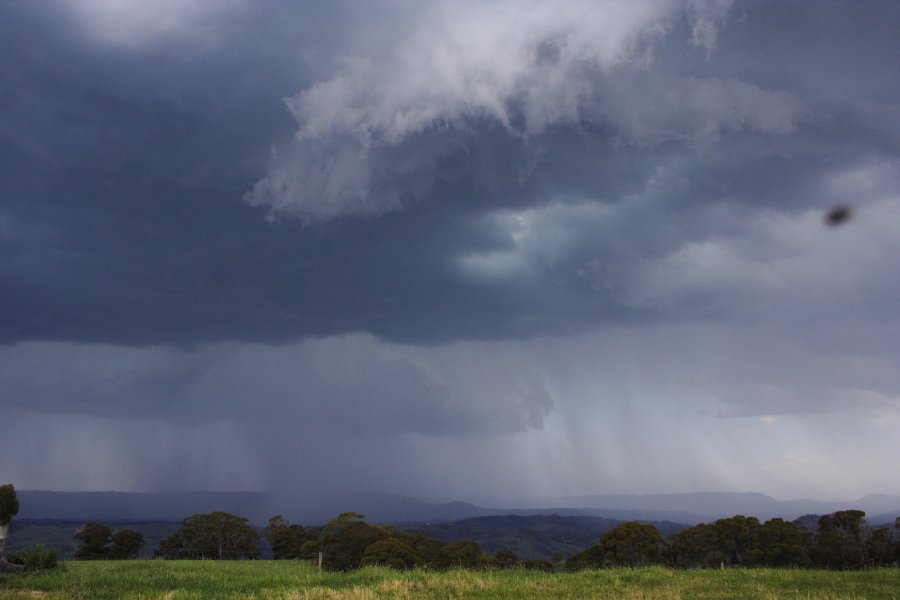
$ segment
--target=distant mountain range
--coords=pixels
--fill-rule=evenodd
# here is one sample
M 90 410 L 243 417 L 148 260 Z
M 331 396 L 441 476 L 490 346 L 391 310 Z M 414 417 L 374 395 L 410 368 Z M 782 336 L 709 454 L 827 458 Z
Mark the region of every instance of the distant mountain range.
M 133 520 L 160 521 L 179 521 L 192 514 L 221 510 L 246 517 L 259 526 L 271 516 L 279 513 L 296 523 L 320 525 L 344 510 L 364 513 L 371 523 L 406 523 L 456 521 L 475 517 L 516 515 L 521 516 L 548 515 L 594 517 L 617 520 L 669 521 L 677 523 L 694 524 L 741 513 L 763 520 L 778 516 L 790 520 L 806 514 L 825 514 L 848 508 L 864 510 L 870 523 L 892 522 L 900 513 L 900 496 L 871 494 L 859 499 L 843 502 L 825 502 L 813 500 L 777 500 L 763 494 L 711 492 L 645 495 L 600 495 L 550 498 L 535 507 L 509 508 L 488 508 L 464 502 L 430 503 L 413 498 L 387 494 L 354 494 L 289 502 L 263 493 L 249 492 L 133 493 L 117 492 L 60 492 L 23 490 L 18 492 L 21 508 L 17 518 L 114 521 Z
M 244 516 L 255 521 L 264 522 L 269 517 L 268 508 L 271 499 L 267 494 L 255 492 L 197 492 L 175 493 L 85 492 L 24 491 L 16 491 L 21 507 L 16 519 L 53 519 L 75 521 L 124 521 L 133 520 L 156 521 L 179 521 L 193 514 L 220 510 Z
M 432 538 L 445 541 L 472 540 L 484 551 L 494 554 L 501 549 L 508 549 L 515 553 L 520 560 L 547 560 L 555 556 L 567 557 L 596 544 L 601 534 L 624 521 L 587 516 L 560 516 L 555 514 L 526 516 L 513 515 L 476 517 L 457 521 L 428 524 L 403 528 L 414 533 L 422 533 Z M 651 522 L 664 537 L 685 529 L 687 525 L 665 521 Z
M 865 511 L 869 521 L 881 519 L 890 514 L 900 517 L 900 496 L 881 494 L 871 494 L 855 500 L 830 502 L 807 499 L 778 500 L 760 493 L 697 492 L 693 493 L 640 495 L 598 495 L 554 498 L 546 501 L 555 506 L 599 510 L 627 511 L 635 515 L 647 511 L 658 518 L 663 515 L 673 520 L 695 523 L 709 521 L 738 514 L 754 516 L 762 520 L 779 517 L 791 520 L 805 514 L 826 514 L 845 509 L 859 509 Z

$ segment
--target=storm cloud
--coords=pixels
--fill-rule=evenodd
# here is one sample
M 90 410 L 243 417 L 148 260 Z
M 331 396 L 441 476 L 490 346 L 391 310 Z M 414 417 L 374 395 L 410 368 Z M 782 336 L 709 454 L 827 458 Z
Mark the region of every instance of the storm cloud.
M 753 489 L 782 496 L 810 491 L 834 497 L 881 491 L 900 454 L 889 425 L 900 419 L 900 320 L 900 75 L 900 11 L 894 3 L 729 1 L 312 3 L 67 1 L 0 5 L 0 404 L 4 422 L 14 423 L 1 445 L 0 480 L 55 489 L 300 489 L 290 482 L 316 477 L 327 487 L 502 499 L 572 493 Z M 828 228 L 824 217 L 833 206 L 849 206 L 852 219 Z M 44 459 L 18 451 L 49 439 Z M 296 463 L 285 457 L 295 453 L 329 457 Z M 152 452 L 123 448 L 140 438 Z M 377 468 L 357 461 L 360 455 L 379 457 Z

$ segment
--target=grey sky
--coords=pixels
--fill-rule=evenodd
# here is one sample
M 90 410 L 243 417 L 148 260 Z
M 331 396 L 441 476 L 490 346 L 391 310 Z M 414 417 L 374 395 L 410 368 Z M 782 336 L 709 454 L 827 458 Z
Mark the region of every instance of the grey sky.
M 900 74 L 900 8 L 893 2 L 648 1 L 644 2 L 326 2 L 322 3 L 63 1 L 0 4 L 0 414 L 7 426 L 0 440 L 0 477 L 26 489 L 261 489 L 300 497 L 313 478 L 320 489 L 393 491 L 422 496 L 507 501 L 548 495 L 750 489 L 780 496 L 854 497 L 869 492 L 899 493 L 900 442 L 894 434 L 900 420 Z M 835 204 L 852 207 L 851 221 L 829 229 L 822 217 Z

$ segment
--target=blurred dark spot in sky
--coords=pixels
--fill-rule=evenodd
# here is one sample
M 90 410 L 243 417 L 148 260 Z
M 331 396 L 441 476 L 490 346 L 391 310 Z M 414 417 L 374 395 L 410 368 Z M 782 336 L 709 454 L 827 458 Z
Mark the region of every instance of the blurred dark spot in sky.
M 835 206 L 828 211 L 825 216 L 825 222 L 828 226 L 833 227 L 840 225 L 848 221 L 852 217 L 852 213 L 849 207 L 845 206 Z

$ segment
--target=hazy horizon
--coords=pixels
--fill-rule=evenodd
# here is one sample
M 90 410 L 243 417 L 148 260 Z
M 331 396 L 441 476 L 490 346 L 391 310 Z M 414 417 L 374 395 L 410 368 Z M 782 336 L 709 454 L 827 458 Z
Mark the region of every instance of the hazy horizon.
M 889 494 L 877 491 L 868 492 L 860 496 L 848 497 L 818 497 L 806 496 L 780 497 L 755 490 L 699 490 L 676 492 L 663 491 L 634 493 L 628 492 L 590 493 L 567 496 L 537 496 L 530 498 L 518 498 L 512 503 L 501 501 L 497 505 L 496 497 L 486 496 L 459 497 L 455 496 L 431 496 L 426 493 L 416 495 L 394 494 L 389 491 L 363 490 L 352 490 L 344 492 L 339 492 L 334 495 L 402 497 L 430 504 L 445 504 L 457 502 L 473 504 L 487 508 L 521 509 L 548 508 L 566 508 L 553 502 L 570 501 L 595 497 L 612 497 L 621 496 L 654 497 L 714 494 L 753 495 L 761 495 L 780 502 L 799 501 L 810 501 L 826 503 L 854 501 L 872 497 L 883 496 L 900 499 L 900 494 Z M 141 494 L 149 495 L 164 494 L 259 494 L 278 497 L 278 493 L 261 490 L 247 489 L 162 489 L 154 490 L 88 489 L 69 490 L 59 489 L 22 489 L 18 492 Z
M 701 492 L 679 494 L 588 496 L 550 498 L 534 501 L 521 498 L 511 502 L 480 501 L 474 498 L 446 502 L 441 499 L 422 499 L 379 493 L 340 494 L 331 496 L 288 497 L 259 492 L 185 492 L 137 493 L 106 491 L 74 492 L 19 490 L 19 497 L 22 507 L 17 518 L 24 521 L 47 519 L 74 522 L 92 520 L 106 522 L 131 520 L 177 522 L 192 514 L 223 511 L 239 515 L 260 527 L 277 514 L 293 522 L 311 525 L 324 523 L 347 511 L 363 514 L 368 521 L 379 523 L 445 522 L 487 517 L 554 515 L 558 517 L 593 517 L 623 521 L 636 520 L 693 524 L 709 522 L 739 514 L 756 517 L 761 522 L 776 518 L 792 520 L 811 515 L 824 515 L 843 510 L 862 510 L 872 524 L 892 523 L 900 512 L 900 497 L 876 494 L 857 499 L 829 500 L 803 499 L 777 499 L 758 493 Z
M 0 3 L 0 141 L 0 480 L 21 489 L 258 490 L 288 498 L 366 490 L 418 497 L 509 500 L 594 494 L 753 490 L 777 498 L 853 499 L 872 493 L 900 495 L 900 384 L 900 35 L 900 2 L 785 3 L 772 0 L 446 1 L 307 2 L 54 0 Z M 837 206 L 849 210 L 849 220 L 829 225 L 826 215 Z

